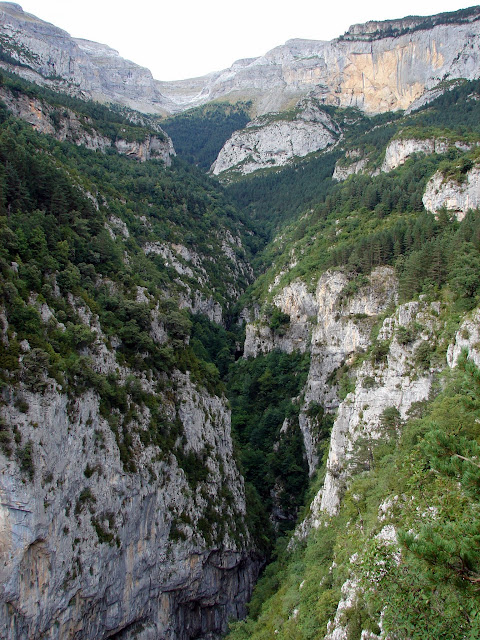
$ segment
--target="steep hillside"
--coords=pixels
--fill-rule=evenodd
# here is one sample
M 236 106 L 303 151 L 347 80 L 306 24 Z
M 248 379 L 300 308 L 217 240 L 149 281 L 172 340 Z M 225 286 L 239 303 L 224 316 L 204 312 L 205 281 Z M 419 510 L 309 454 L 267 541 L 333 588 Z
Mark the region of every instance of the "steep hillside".
M 240 103 L 233 105 L 226 103 L 213 103 L 202 107 L 194 108 L 162 121 L 162 126 L 173 139 L 176 151 L 182 159 L 207 171 L 215 161 L 220 151 L 233 132 L 244 127 L 250 120 L 249 114 L 251 107 L 251 103 Z
M 65 31 L 30 14 L 24 12 L 20 5 L 3 1 L 0 5 L 0 54 L 1 66 L 15 71 L 26 79 L 48 87 L 78 96 L 85 97 L 103 102 L 111 102 L 149 113 L 166 113 L 164 104 L 169 102 L 162 95 L 150 71 L 120 57 L 118 52 L 103 44 L 73 38 Z
M 246 326 L 245 357 L 255 360 L 276 353 L 309 355 L 308 375 L 302 391 L 293 398 L 297 412 L 278 429 L 278 438 L 290 423 L 300 430 L 311 482 L 304 509 L 292 537 L 278 547 L 278 560 L 268 568 L 255 591 L 246 621 L 232 626 L 231 639 L 276 637 L 323 638 L 327 640 L 460 637 L 478 636 L 476 613 L 478 606 L 477 474 L 478 428 L 478 307 L 480 299 L 479 211 L 469 211 L 469 193 L 477 194 L 478 121 L 471 111 L 476 109 L 477 83 L 464 83 L 415 114 L 376 121 L 372 132 L 360 117 L 341 142 L 344 168 L 364 157 L 364 166 L 339 180 L 325 177 L 316 195 L 305 194 L 303 214 L 291 214 L 289 226 L 272 220 L 273 239 L 262 257 L 268 268 L 244 297 Z M 245 179 L 229 188 L 236 196 L 250 194 L 250 209 L 269 214 L 268 194 L 275 203 L 280 193 L 271 193 L 272 176 Z M 323 162 L 321 157 L 274 175 L 280 192 L 288 192 L 293 175 Z M 423 208 L 434 191 L 439 202 L 432 214 Z M 454 207 L 445 192 L 456 194 Z
M 334 42 L 292 41 L 258 59 L 237 62 L 230 70 L 192 81 L 161 84 L 102 45 L 78 41 L 11 4 L 0 3 L 0 272 L 0 636 L 8 638 L 213 640 L 230 631 L 232 640 L 283 638 L 302 640 L 425 640 L 475 638 L 479 635 L 478 496 L 480 341 L 480 82 L 477 78 L 479 7 L 432 17 L 356 25 Z M 175 112 L 218 99 L 161 122 L 153 113 Z M 225 186 L 206 172 L 212 161 Z
M 38 132 L 50 135 L 61 141 L 69 141 L 87 148 L 104 152 L 111 147 L 118 152 L 141 161 L 153 159 L 160 160 L 169 167 L 175 152 L 172 142 L 155 120 L 143 117 L 128 110 L 114 112 L 96 103 L 89 102 L 53 92 L 21 79 L 6 71 L 0 77 L 0 99 L 12 114 L 26 121 Z
M 341 135 L 341 130 L 326 110 L 322 109 L 317 101 L 305 99 L 298 104 L 295 109 L 281 114 L 274 113 L 255 119 L 247 124 L 246 128 L 233 134 L 220 151 L 211 169 L 213 175 L 246 175 L 260 169 L 273 168 L 286 165 L 294 158 L 302 157 L 335 145 Z
M 106 148 L 104 153 L 58 140 L 11 116 L 3 106 L 0 113 L 1 330 L 0 485 L 0 551 L 2 558 L 0 597 L 0 627 L 3 637 L 99 638 L 104 636 L 189 638 L 221 633 L 230 617 L 241 616 L 262 560 L 261 534 L 249 516 L 244 485 L 233 451 L 229 410 L 216 366 L 198 357 L 195 342 L 189 344 L 194 318 L 187 310 L 204 313 L 218 323 L 252 277 L 242 239 L 252 237 L 235 210 L 206 177 L 176 162 L 170 169 L 160 160 L 137 161 Z M 30 96 L 5 89 L 16 101 L 10 107 L 28 103 Z M 88 123 L 90 136 L 99 137 L 93 117 Z M 42 101 L 42 119 L 48 120 L 50 106 Z

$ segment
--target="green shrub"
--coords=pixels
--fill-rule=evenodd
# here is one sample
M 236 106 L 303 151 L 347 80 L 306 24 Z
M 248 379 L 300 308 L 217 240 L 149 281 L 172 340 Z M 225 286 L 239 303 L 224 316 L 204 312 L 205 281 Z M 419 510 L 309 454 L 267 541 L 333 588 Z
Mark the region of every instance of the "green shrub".
M 399 326 L 396 332 L 396 336 L 398 343 L 405 346 L 411 343 L 415 338 L 413 330 L 409 327 Z
M 33 442 L 29 439 L 26 444 L 22 447 L 18 447 L 16 451 L 17 460 L 18 460 L 21 471 L 27 475 L 30 481 L 32 481 L 34 477 L 35 472 L 35 468 L 33 456 L 34 451 L 33 448 Z

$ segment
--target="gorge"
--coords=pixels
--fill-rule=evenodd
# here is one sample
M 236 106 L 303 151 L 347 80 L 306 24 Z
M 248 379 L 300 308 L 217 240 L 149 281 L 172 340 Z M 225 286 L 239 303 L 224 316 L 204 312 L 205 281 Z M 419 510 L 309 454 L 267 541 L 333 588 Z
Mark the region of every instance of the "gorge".
M 480 312 L 480 6 L 444 14 L 355 25 L 334 41 L 291 40 L 258 58 L 237 61 L 229 69 L 191 80 L 164 83 L 104 45 L 78 39 L 7 2 L 1 2 L 0 19 L 0 636 L 10 639 L 228 640 L 366 640 L 472 638 L 480 636 L 479 598 Z

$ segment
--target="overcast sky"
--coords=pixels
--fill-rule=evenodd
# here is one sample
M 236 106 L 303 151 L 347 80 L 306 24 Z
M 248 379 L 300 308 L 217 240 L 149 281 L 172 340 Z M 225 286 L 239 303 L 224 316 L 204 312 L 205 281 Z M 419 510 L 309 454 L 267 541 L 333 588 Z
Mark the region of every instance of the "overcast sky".
M 120 55 L 150 69 L 156 79 L 163 80 L 190 78 L 228 67 L 237 59 L 258 56 L 292 38 L 329 40 L 343 33 L 354 23 L 403 17 L 407 15 L 426 15 L 473 6 L 454 0 L 437 0 L 431 3 L 420 0 L 407 0 L 397 3 L 389 3 L 382 0 L 346 0 L 342 1 L 296 0 L 285 2 L 281 0 L 241 0 L 235 3 L 224 0 L 170 0 L 162 2 L 141 0 L 18 0 L 24 10 L 69 32 L 72 36 L 84 38 L 107 44 L 119 51 Z

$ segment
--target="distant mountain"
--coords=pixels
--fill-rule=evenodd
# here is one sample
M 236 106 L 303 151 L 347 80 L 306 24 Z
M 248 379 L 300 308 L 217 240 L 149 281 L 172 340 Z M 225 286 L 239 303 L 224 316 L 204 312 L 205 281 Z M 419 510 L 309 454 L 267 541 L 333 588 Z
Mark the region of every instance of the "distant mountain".
M 352 26 L 344 35 L 329 42 L 324 41 L 293 39 L 260 57 L 238 60 L 230 68 L 198 78 L 169 82 L 155 81 L 150 71 L 120 57 L 116 51 L 104 45 L 70 37 L 68 33 L 25 12 L 16 4 L 0 2 L 0 41 L 3 66 L 15 67 L 16 72 L 30 79 L 101 101 L 117 103 L 148 113 L 174 113 L 215 100 L 254 100 L 257 115 L 291 107 L 302 96 L 311 93 L 326 103 L 344 107 L 355 106 L 371 114 L 407 108 L 422 98 L 425 92 L 446 81 L 457 78 L 476 79 L 480 73 L 480 6 L 430 17 L 414 17 Z

